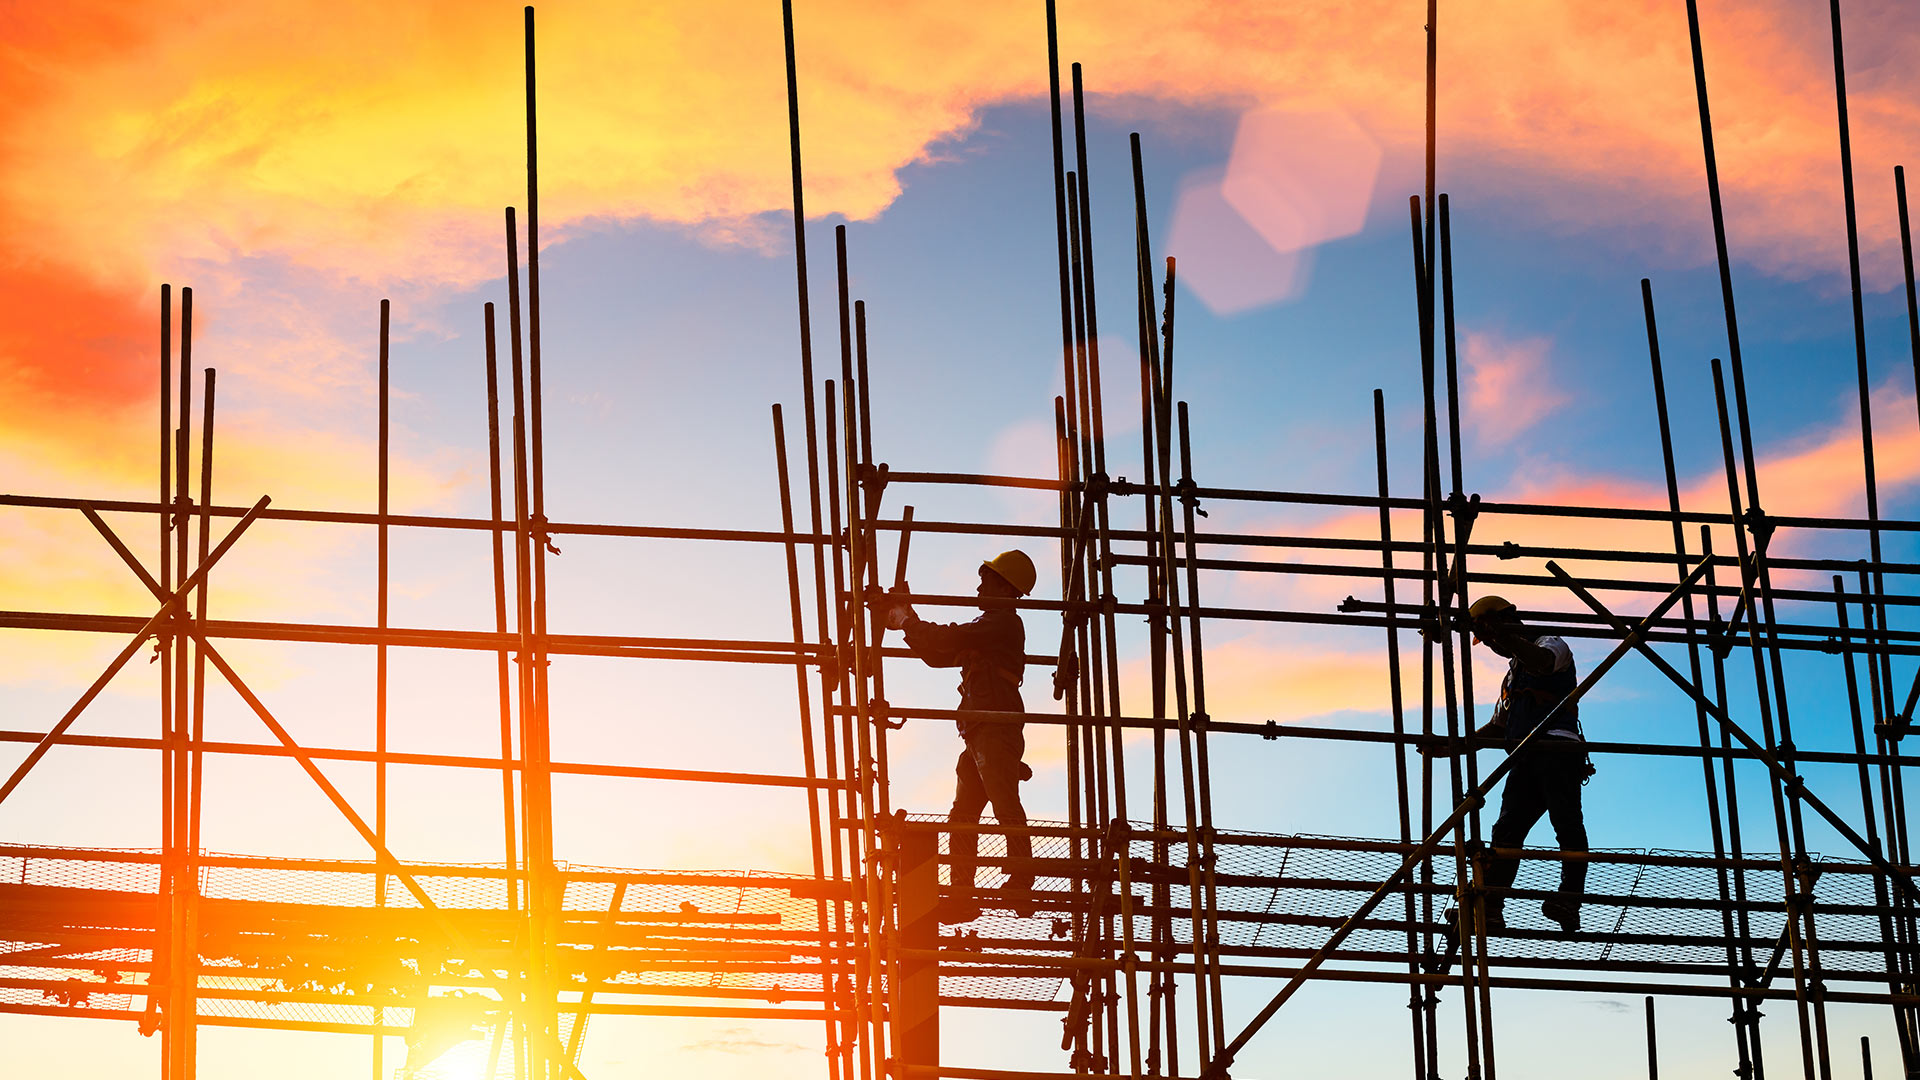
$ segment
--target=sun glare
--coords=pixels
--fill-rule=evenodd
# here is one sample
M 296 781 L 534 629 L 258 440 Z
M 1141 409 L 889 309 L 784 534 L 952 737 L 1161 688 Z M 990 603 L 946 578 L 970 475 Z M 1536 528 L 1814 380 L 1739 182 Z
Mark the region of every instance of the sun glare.
M 487 1067 L 491 1040 L 475 1039 L 455 1046 L 439 1057 L 415 1070 L 410 1068 L 397 1074 L 397 1080 L 492 1080 Z

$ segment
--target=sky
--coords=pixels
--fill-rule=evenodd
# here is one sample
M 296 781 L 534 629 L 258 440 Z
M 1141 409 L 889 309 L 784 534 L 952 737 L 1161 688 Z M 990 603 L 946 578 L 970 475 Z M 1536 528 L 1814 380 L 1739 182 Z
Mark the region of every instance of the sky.
M 151 498 L 159 283 L 195 289 L 194 364 L 219 369 L 215 497 L 301 508 L 374 508 L 378 303 L 392 299 L 393 510 L 482 515 L 487 502 L 481 305 L 506 302 L 502 207 L 525 203 L 519 5 L 398 1 L 118 4 L 0 6 L 0 492 Z M 1201 484 L 1365 493 L 1374 489 L 1371 390 L 1384 389 L 1395 494 L 1418 494 L 1419 362 L 1405 198 L 1421 188 L 1425 4 L 1412 0 L 1184 4 L 1061 4 L 1061 58 L 1084 63 L 1101 350 L 1122 363 L 1135 352 L 1129 133 L 1141 134 L 1154 248 L 1179 259 L 1176 395 L 1193 410 L 1195 477 Z M 555 520 L 777 529 L 772 404 L 785 407 L 790 460 L 804 461 L 781 29 L 777 5 L 578 2 L 540 6 L 541 255 L 549 513 Z M 1664 505 L 1639 279 L 1652 279 L 1685 506 L 1725 510 L 1708 359 L 1727 352 L 1682 2 L 1488 3 L 1441 6 L 1437 173 L 1451 200 L 1467 489 L 1491 500 Z M 817 371 L 836 367 L 832 229 L 847 226 L 852 292 L 868 303 L 875 454 L 899 469 L 1051 475 L 1052 398 L 1061 385 L 1043 10 L 1037 3 L 869 5 L 808 0 L 795 11 Z M 1861 514 L 1860 436 L 1827 8 L 1807 0 L 1702 1 L 1702 28 L 1764 503 L 1771 513 Z M 1844 5 L 1868 366 L 1883 515 L 1913 518 L 1920 458 L 1891 169 L 1920 152 L 1920 19 L 1896 0 Z M 562 657 L 552 667 L 555 757 L 675 767 L 797 773 L 797 711 L 787 673 Z M 773 638 L 789 634 L 779 549 L 573 538 L 550 563 L 555 631 Z M 559 857 L 616 866 L 803 869 L 807 851 L 794 796 L 583 778 L 557 784 Z M 1385 656 L 1379 634 L 1221 623 L 1206 626 L 1209 710 L 1216 719 L 1386 726 Z M 1238 829 L 1385 836 L 1394 829 L 1390 758 L 1371 748 L 1281 740 L 1223 756 L 1214 782 L 1220 822 Z M 220 566 L 215 617 L 371 624 L 375 576 L 371 530 L 265 522 Z M 158 833 L 152 763 L 137 753 L 61 748 L 0 809 L 9 842 L 152 847 Z M 0 511 L 0 609 L 139 613 L 145 593 L 71 511 Z M 1241 1059 L 1247 1074 L 1400 1075 L 1408 1055 L 1392 993 L 1315 985 Z M 208 848 L 259 854 L 360 856 L 360 842 L 287 763 L 208 762 Z M 297 737 L 318 746 L 370 746 L 374 692 L 370 649 L 235 642 L 226 651 Z M 819 1033 L 804 1026 L 596 1022 L 587 1073 L 616 1075 L 636 1060 L 724 1077 L 810 1070 Z M 1706 849 L 1697 768 L 1682 760 L 1612 758 L 1587 791 L 1589 830 L 1600 847 Z M 490 752 L 492 659 L 395 650 L 390 704 L 394 749 Z M 480 541 L 397 532 L 392 549 L 393 625 L 491 628 L 490 553 Z M 403 859 L 497 859 L 492 780 L 394 769 L 392 838 Z M 1599 1078 L 1626 1074 L 1604 1055 L 1568 1063 L 1553 1034 L 1564 1029 L 1638 1048 L 1638 1003 L 1513 992 L 1502 1001 L 1502 1063 Z M 8 728 L 49 726 L 121 644 L 108 639 L 0 629 Z M 43 1073 L 106 1077 L 154 1067 L 158 1044 L 106 1022 L 0 1017 L 8 1046 Z M 1682 742 L 1693 738 L 1692 707 L 1637 659 L 1608 678 L 1582 712 L 1592 738 Z M 284 1056 L 289 1077 L 365 1067 L 365 1039 L 209 1030 L 202 1075 L 245 1076 L 261 1055 Z M 952 1013 L 947 1044 L 958 1065 L 1059 1067 L 1054 1022 Z M 954 732 L 923 722 L 893 736 L 894 805 L 935 813 L 949 800 Z M 1850 745 L 1837 661 L 1815 653 L 1787 662 L 1801 746 Z M 1202 582 L 1209 603 L 1332 610 L 1352 583 L 1221 573 Z M 1678 1076 L 1732 1065 L 1719 1006 L 1681 1003 L 1663 1015 L 1663 1053 Z M 1205 528 L 1367 537 L 1370 515 L 1216 503 Z M 1045 496 L 899 488 L 921 518 L 1048 522 Z M 1663 545 L 1664 530 L 1484 518 L 1477 539 Z M 923 536 L 914 543 L 912 582 L 925 592 L 967 592 L 980 542 Z M 149 734 L 154 674 L 129 669 L 75 730 Z M 1029 811 L 1065 816 L 1058 729 L 1034 729 Z M 894 664 L 888 694 L 896 704 L 951 705 L 951 676 Z M 1880 1010 L 1834 1010 L 1837 1043 L 1868 1035 L 1889 1075 L 1893 1035 Z M 1106 402 L 1117 461 L 1139 442 L 1138 407 L 1114 378 Z M 262 737 L 236 698 L 214 693 L 210 737 Z M 1143 634 L 1128 626 L 1123 697 L 1141 701 Z M 1860 558 L 1853 541 L 1782 536 L 1792 553 Z M 328 767 L 357 806 L 372 802 L 369 770 Z M 1521 606 L 1568 607 L 1545 591 L 1515 591 Z M 1848 775 L 1809 767 L 1816 789 Z

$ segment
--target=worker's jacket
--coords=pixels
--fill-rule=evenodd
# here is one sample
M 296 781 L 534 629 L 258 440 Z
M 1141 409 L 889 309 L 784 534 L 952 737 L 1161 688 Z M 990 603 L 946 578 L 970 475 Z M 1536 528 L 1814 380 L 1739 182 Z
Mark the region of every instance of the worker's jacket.
M 1517 658 L 1509 661 L 1509 669 L 1501 685 L 1499 700 L 1493 713 L 1492 722 L 1505 728 L 1507 742 L 1510 749 L 1535 730 L 1577 686 L 1577 671 L 1569 648 L 1560 637 L 1540 634 L 1533 643 L 1545 649 L 1553 656 L 1553 668 L 1543 675 L 1530 672 Z M 1578 702 L 1574 702 L 1554 715 L 1551 725 L 1542 735 L 1549 738 L 1580 739 Z
M 1019 689 L 1024 673 L 1024 625 L 1013 608 L 994 607 L 967 623 L 945 624 L 914 620 L 903 629 L 906 643 L 916 656 L 933 667 L 960 667 L 960 710 L 1025 712 Z M 983 734 L 989 729 L 1005 729 L 1007 734 L 1019 734 L 1023 725 L 960 718 L 957 725 L 963 738 Z

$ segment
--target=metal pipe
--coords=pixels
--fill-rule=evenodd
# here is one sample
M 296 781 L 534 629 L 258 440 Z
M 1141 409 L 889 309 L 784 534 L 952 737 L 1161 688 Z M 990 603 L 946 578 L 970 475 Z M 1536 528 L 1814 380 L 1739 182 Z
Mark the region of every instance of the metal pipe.
M 1457 352 L 1455 331 L 1449 196 L 1438 194 L 1440 293 L 1448 405 L 1448 432 L 1452 486 L 1447 500 L 1454 522 L 1456 548 L 1465 543 L 1474 523 L 1474 511 L 1463 500 Z M 1439 567 L 1449 575 L 1442 585 L 1442 596 L 1451 595 L 1460 612 L 1457 650 L 1459 709 L 1467 730 L 1471 730 L 1475 719 L 1472 688 L 1471 635 L 1464 618 L 1467 601 L 1467 557 L 1463 550 L 1455 558 L 1450 569 L 1442 562 Z M 1485 941 L 1474 955 L 1479 960 L 1481 975 L 1478 1007 L 1486 1080 L 1495 1077 L 1494 1030 Z M 1477 756 L 1467 755 L 1464 761 L 1466 785 L 1475 786 L 1478 776 Z M 1470 836 L 1479 840 L 1479 815 L 1469 815 Z M 1436 432 L 1433 495 L 1439 494 Z M 1454 677 L 1453 667 L 1448 667 L 1449 678 Z
M 1703 562 L 1617 645 L 1537 726 L 1514 747 L 1508 758 L 1493 769 L 1402 862 L 1397 870 L 1374 890 L 1355 913 L 1344 921 L 1290 980 L 1208 1064 L 1202 1076 L 1211 1080 L 1223 1078 L 1240 1050 L 1358 926 L 1413 867 L 1438 847 L 1448 832 L 1453 832 L 1463 817 L 1512 769 L 1514 761 L 1546 730 L 1556 713 L 1577 703 L 1631 649 L 1639 645 L 1639 632 L 1653 618 L 1672 605 L 1708 567 Z
M 389 356 L 390 300 L 383 298 L 380 303 L 377 370 L 377 406 L 376 581 L 376 631 L 382 633 L 387 629 L 389 548 L 387 517 L 389 506 L 389 439 L 390 365 Z M 388 742 L 387 689 L 388 679 L 388 648 L 384 641 L 375 645 L 375 832 L 384 844 L 387 834 L 387 771 L 384 759 Z M 375 906 L 385 906 L 387 895 L 385 875 L 376 875 L 374 886 Z M 373 1054 L 374 1080 L 382 1080 L 382 1040 L 376 1037 Z M 383 1016 L 377 1023 L 384 1024 Z
M 1672 530 L 1677 575 L 1684 576 L 1690 560 L 1679 516 L 1681 509 L 1665 386 L 1650 279 L 1642 278 L 1640 284 L 1646 328 L 1664 475 L 1669 510 L 1675 515 Z M 1703 753 L 1701 760 L 1711 840 L 1716 858 L 1725 856 L 1719 796 L 1710 757 Z M 1735 933 L 1730 912 L 1723 914 L 1723 931 L 1728 939 L 1727 956 L 1729 985 L 1736 988 L 1741 984 L 1738 959 L 1731 943 Z M 1738 1022 L 1737 1009 L 1734 1027 L 1739 1076 L 1745 1076 L 1751 1064 L 1746 1028 Z M 1689 673 L 1696 686 L 1704 684 L 1698 646 L 1690 637 L 1688 643 Z M 1696 701 L 1696 725 L 1701 748 L 1708 751 L 1711 746 L 1706 714 Z M 1729 880 L 1724 870 L 1715 877 L 1722 902 L 1729 900 Z M 1690 593 L 1682 598 L 1683 617 L 1691 624 L 1694 618 L 1693 599 Z
M 172 309 L 170 284 L 161 284 L 159 379 L 159 481 L 155 506 L 159 537 L 157 568 L 164 591 L 171 593 L 173 568 L 170 534 L 172 519 L 168 509 L 172 481 L 171 460 L 173 439 L 172 400 Z M 156 638 L 156 658 L 159 668 L 159 740 L 161 744 L 159 788 L 160 847 L 168 851 L 175 843 L 173 812 L 173 765 L 169 741 L 172 737 L 172 635 L 165 629 Z M 158 1022 L 161 1008 L 160 995 L 148 993 L 140 1030 L 151 1031 Z M 163 866 L 157 901 L 164 912 L 170 893 L 171 863 Z M 173 1066 L 169 1032 L 163 1032 L 163 1075 L 170 1080 Z M 156 964 L 164 965 L 170 962 L 164 951 L 172 947 L 169 941 L 160 943 L 163 954 L 155 957 Z
M 1806 997 L 1807 977 L 1803 959 L 1794 860 L 1799 851 L 1797 802 L 1790 811 L 1776 777 L 1769 784 L 1779 845 L 1783 890 L 1788 902 L 1787 940 L 1792 952 L 1792 968 L 1796 991 L 1796 1009 L 1800 1026 L 1804 1075 L 1811 1080 L 1815 1074 L 1812 1021 Z M 1777 746 L 1773 726 L 1773 708 L 1784 696 L 1769 699 L 1769 674 L 1764 664 L 1761 618 L 1750 620 L 1747 637 L 1754 670 L 1757 700 L 1765 745 L 1770 753 Z M 1712 367 L 1730 510 L 1734 518 L 1743 518 L 1725 388 L 1720 363 L 1716 357 Z M 1743 571 L 1751 566 L 1753 583 L 1765 594 L 1764 558 L 1756 547 L 1750 560 L 1746 532 L 1737 527 L 1732 530 Z M 1757 474 L 1749 455 L 1747 478 L 1750 500 L 1757 485 Z M 1766 625 L 1772 625 L 1770 604 L 1766 612 Z M 1743 445 L 1750 450 L 1750 439 Z
M 1417 310 L 1421 332 L 1421 374 L 1424 422 L 1422 447 L 1425 538 L 1431 548 L 1422 556 L 1435 578 L 1428 593 L 1439 610 L 1447 611 L 1455 607 L 1448 566 L 1441 488 L 1436 399 L 1436 320 L 1434 310 L 1434 249 L 1421 243 L 1421 208 L 1416 198 L 1409 207 L 1412 216 Z M 1485 953 L 1484 898 L 1478 891 L 1478 875 L 1469 872 L 1468 843 L 1479 844 L 1479 824 L 1476 806 L 1458 821 L 1454 847 L 1456 881 L 1462 885 L 1458 909 L 1474 933 L 1458 935 L 1463 970 L 1474 971 L 1475 956 Z M 1462 736 L 1456 691 L 1453 635 L 1444 632 L 1424 638 L 1429 646 L 1423 657 L 1425 698 L 1431 702 L 1433 640 L 1436 636 L 1444 706 L 1449 740 Z M 1481 1077 L 1486 1030 L 1473 992 L 1463 995 L 1469 1079 Z M 1457 805 L 1473 785 L 1471 775 L 1464 776 L 1459 754 L 1447 758 L 1454 801 Z M 1469 756 L 1468 773 L 1477 772 L 1477 763 Z
M 1389 612 L 1394 608 L 1394 575 L 1390 513 L 1385 503 L 1389 495 L 1387 439 L 1383 392 L 1376 388 L 1372 394 L 1378 492 L 1382 501 L 1379 518 L 1381 540 L 1384 602 Z M 1397 625 L 1389 613 L 1386 637 L 1390 712 L 1393 736 L 1405 737 Z M 1412 1027 L 1414 1080 L 1426 1080 L 1429 1074 L 1428 1065 L 1429 1048 L 1424 1035 L 1423 1015 L 1430 1014 L 1431 1005 L 1423 1006 L 1420 986 L 1410 983 L 1408 1008 Z M 1393 751 L 1400 842 L 1412 843 L 1406 756 L 1397 743 Z M 1413 929 L 1416 919 L 1414 890 L 1405 892 L 1405 919 L 1408 924 L 1406 959 L 1409 975 L 1420 972 L 1420 955 L 1427 939 Z M 1426 900 L 1425 919 L 1431 920 L 1431 899 Z M 1428 1000 L 1434 1000 L 1430 990 Z
M 817 881 L 826 881 L 820 806 L 811 785 L 817 776 L 810 699 L 805 668 L 796 665 L 795 676 L 804 774 L 810 786 L 805 790 L 813 873 Z M 786 435 L 780 405 L 771 406 L 777 479 L 783 530 L 792 532 L 792 504 L 788 471 Z M 797 551 L 790 542 L 785 549 L 791 625 L 796 648 L 804 643 L 805 633 L 801 602 Z M 816 900 L 816 919 L 822 928 L 830 925 L 825 897 Z M 838 1042 L 838 1031 L 830 1014 L 826 1022 L 825 1036 L 830 1044 Z M 839 1059 L 830 1052 L 827 1056 L 830 1077 L 837 1080 L 839 1073 Z M 828 968 L 827 979 L 838 973 L 836 966 Z
M 154 616 L 144 622 L 125 647 L 54 726 L 42 736 L 31 751 L 14 769 L 5 783 L 0 785 L 0 804 L 16 789 L 25 777 L 134 654 L 138 652 L 143 642 L 168 620 L 217 563 L 257 519 L 257 514 L 243 518 L 198 566 L 164 601 Z M 258 504 L 262 509 L 270 501 L 264 495 Z
M 1866 840 L 1877 853 L 1882 851 L 1878 833 L 1870 772 L 1864 761 L 1866 754 L 1865 736 L 1852 650 L 1847 648 L 1842 654 L 1845 681 L 1856 754 L 1862 759 L 1856 770 L 1860 787 Z M 1897 982 L 1904 976 L 1893 947 L 1896 937 L 1892 919 L 1883 913 L 1881 920 L 1882 941 L 1887 945 L 1884 954 L 1885 971 L 1890 982 Z M 1841 577 L 1834 574 L 1833 581 L 1836 592 L 1836 622 L 1844 628 L 1848 620 Z M 1876 906 L 1886 907 L 1890 902 L 1884 878 L 1876 876 L 1874 882 Z M 1903 1058 L 1911 1054 L 1912 1048 L 1905 1045 L 1908 1032 L 1904 1017 L 1896 1014 L 1896 1032 L 1902 1043 Z
M 512 693 L 509 658 L 504 546 L 504 532 L 497 527 L 491 534 L 492 572 L 495 632 L 502 642 L 496 653 L 499 718 L 503 843 L 503 860 L 507 866 L 518 865 L 514 777 L 510 763 L 514 760 Z M 503 509 L 497 352 L 494 303 L 488 301 L 483 308 L 483 326 L 486 385 L 490 516 L 495 524 L 501 525 Z M 506 909 L 511 912 L 520 907 L 521 899 L 512 887 L 506 893 Z

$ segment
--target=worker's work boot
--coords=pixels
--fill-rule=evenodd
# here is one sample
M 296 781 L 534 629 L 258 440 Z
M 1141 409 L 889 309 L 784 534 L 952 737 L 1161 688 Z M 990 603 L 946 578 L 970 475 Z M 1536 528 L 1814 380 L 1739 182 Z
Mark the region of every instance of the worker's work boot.
M 1548 919 L 1560 925 L 1564 932 L 1571 934 L 1580 931 L 1580 905 L 1578 900 L 1559 895 L 1546 899 L 1541 906 L 1542 914 Z
M 1034 879 L 1030 872 L 1017 872 L 1009 876 L 1002 889 L 1007 897 L 1008 906 L 1017 917 L 1028 918 L 1034 914 L 1035 906 L 1031 897 Z

